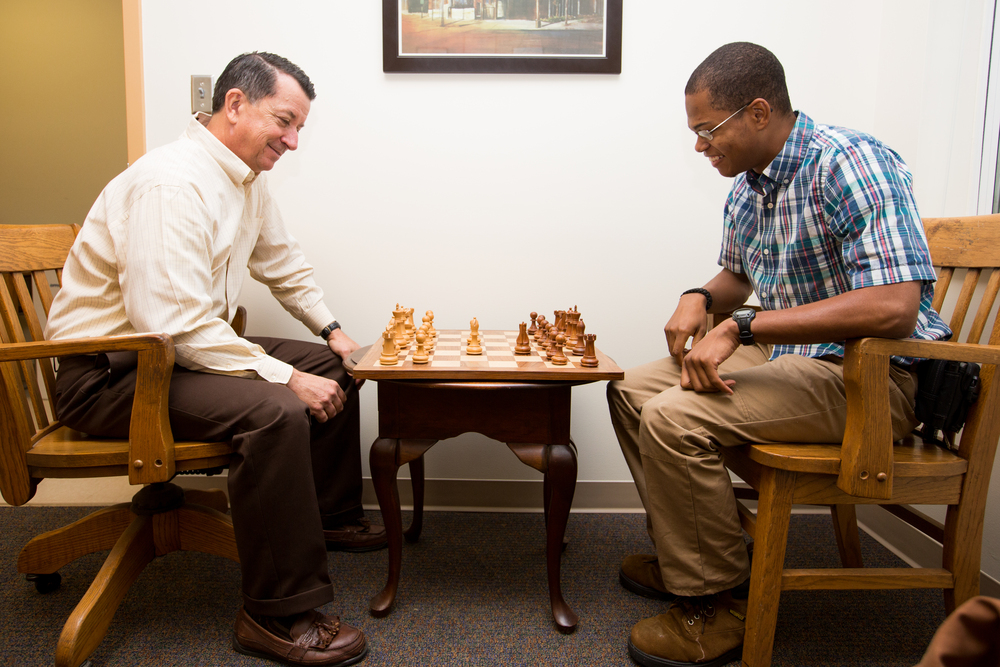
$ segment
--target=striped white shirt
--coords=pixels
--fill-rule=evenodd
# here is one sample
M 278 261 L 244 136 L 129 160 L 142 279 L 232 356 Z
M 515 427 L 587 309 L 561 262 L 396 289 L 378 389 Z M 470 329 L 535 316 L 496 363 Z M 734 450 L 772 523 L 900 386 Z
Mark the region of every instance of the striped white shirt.
M 239 295 L 247 274 L 267 286 L 284 308 L 316 334 L 334 319 L 297 241 L 285 230 L 281 216 L 268 190 L 264 175 L 256 176 L 243 161 L 222 144 L 195 117 L 178 140 L 148 153 L 108 184 L 91 209 L 65 264 L 62 286 L 53 303 L 45 332 L 46 339 L 61 339 L 164 331 L 174 337 L 176 362 L 187 369 L 287 383 L 293 367 L 265 354 L 262 348 L 236 335 L 228 323 L 235 314 Z

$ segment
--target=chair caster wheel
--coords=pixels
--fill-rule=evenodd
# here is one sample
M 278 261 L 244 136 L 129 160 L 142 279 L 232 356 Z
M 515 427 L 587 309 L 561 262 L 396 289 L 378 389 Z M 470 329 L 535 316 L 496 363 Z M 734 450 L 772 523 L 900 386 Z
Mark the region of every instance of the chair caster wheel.
M 61 584 L 61 576 L 58 572 L 47 574 L 29 574 L 25 576 L 27 580 L 33 582 L 37 591 L 43 594 L 52 592 L 58 589 Z

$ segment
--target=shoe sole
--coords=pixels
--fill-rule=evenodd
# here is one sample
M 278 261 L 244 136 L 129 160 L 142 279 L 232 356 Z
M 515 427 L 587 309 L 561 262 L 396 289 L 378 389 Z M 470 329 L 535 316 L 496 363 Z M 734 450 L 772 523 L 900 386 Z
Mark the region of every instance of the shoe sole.
M 644 585 L 628 577 L 620 570 L 619 575 L 619 579 L 622 586 L 631 592 L 646 598 L 657 600 L 668 601 L 674 600 L 676 596 L 670 593 L 661 591 Z
M 264 659 L 283 664 L 292 665 L 302 665 L 305 663 L 290 662 L 272 654 L 254 650 L 244 646 L 240 643 L 235 633 L 232 637 L 232 645 L 235 651 L 244 655 Z M 344 667 L 355 664 L 362 661 L 367 655 L 369 651 L 368 645 L 366 644 L 363 651 L 358 655 L 336 663 L 329 663 L 325 667 Z
M 740 661 L 742 654 L 742 645 L 732 649 L 716 659 L 706 662 L 686 662 L 676 661 L 647 654 L 635 647 L 630 639 L 628 643 L 628 651 L 632 660 L 643 667 L 721 667 L 731 662 Z

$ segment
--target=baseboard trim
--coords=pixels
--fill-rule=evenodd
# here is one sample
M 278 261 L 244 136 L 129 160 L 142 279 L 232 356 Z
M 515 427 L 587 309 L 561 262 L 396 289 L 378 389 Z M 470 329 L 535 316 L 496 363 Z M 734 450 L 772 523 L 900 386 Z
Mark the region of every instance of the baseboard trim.
M 424 486 L 424 509 L 431 511 L 521 512 L 543 512 L 543 481 L 536 480 L 427 479 Z M 572 513 L 640 513 L 644 511 L 633 481 L 577 481 L 572 506 Z M 402 509 L 413 509 L 412 487 L 408 479 L 401 479 L 398 488 Z M 363 501 L 366 508 L 378 509 L 377 498 L 370 478 L 364 478 Z

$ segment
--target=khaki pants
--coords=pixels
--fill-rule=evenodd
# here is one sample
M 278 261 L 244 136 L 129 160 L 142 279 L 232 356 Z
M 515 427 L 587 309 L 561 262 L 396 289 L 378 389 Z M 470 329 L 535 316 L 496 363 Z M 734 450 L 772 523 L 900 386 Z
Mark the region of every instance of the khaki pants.
M 705 595 L 727 590 L 748 578 L 749 563 L 728 471 L 723 464 L 719 448 L 757 442 L 840 443 L 846 425 L 846 398 L 841 358 L 817 359 L 788 354 L 769 362 L 770 346 L 743 346 L 719 368 L 722 379 L 734 379 L 733 394 L 701 393 L 680 389 L 680 367 L 671 356 L 626 371 L 625 379 L 608 383 L 608 399 L 613 425 L 647 514 L 647 527 L 656 549 L 664 583 L 670 592 L 684 596 Z M 894 438 L 900 439 L 918 425 L 912 410 L 916 388 L 915 376 L 906 370 L 891 365 L 890 401 Z

